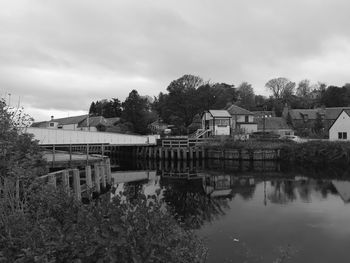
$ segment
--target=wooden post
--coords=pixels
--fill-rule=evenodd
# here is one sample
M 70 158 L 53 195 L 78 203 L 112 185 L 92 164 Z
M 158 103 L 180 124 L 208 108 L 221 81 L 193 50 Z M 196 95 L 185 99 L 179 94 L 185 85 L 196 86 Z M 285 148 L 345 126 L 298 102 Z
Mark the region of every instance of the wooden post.
M 191 146 L 189 149 L 190 156 L 190 160 L 193 160 L 193 149 Z
M 73 169 L 73 181 L 74 193 L 77 199 L 77 200 L 81 200 L 81 192 L 80 177 L 80 173 L 78 169 Z
M 94 180 L 97 194 L 98 193 L 100 193 L 100 171 L 99 166 L 100 165 L 96 164 L 94 166 Z
M 101 146 L 101 154 L 103 157 L 105 153 L 105 149 L 103 143 Z
M 48 176 L 48 183 L 54 187 L 55 189 L 57 184 L 56 181 L 56 174 L 52 174 Z
M 177 150 L 177 160 L 181 160 L 181 150 L 179 147 Z
M 159 154 L 159 160 L 162 160 L 163 156 L 163 154 L 162 147 L 160 147 L 158 148 Z
M 55 145 L 53 145 L 53 153 L 52 166 L 54 166 L 55 160 Z
M 183 160 L 186 161 L 187 161 L 187 148 L 183 148 L 182 151 L 183 149 Z
M 107 182 L 110 186 L 112 184 L 111 169 L 110 163 L 110 159 L 108 159 L 110 158 L 106 159 L 106 170 L 107 178 Z
M 172 148 L 170 149 L 171 153 L 171 160 L 174 160 L 174 149 Z
M 16 201 L 17 209 L 21 208 L 19 207 L 20 201 L 20 190 L 19 179 L 17 176 L 16 181 L 16 194 L 15 198 L 16 196 Z
M 65 191 L 69 196 L 70 191 L 69 180 L 69 174 L 68 170 L 63 170 L 62 173 L 62 178 L 63 186 Z
M 100 165 L 101 173 L 102 183 L 102 187 L 105 188 L 106 188 L 106 171 L 104 162 L 101 162 Z
M 201 148 L 202 154 L 202 158 L 204 161 L 206 156 L 205 155 L 205 148 L 203 147 Z
M 91 190 L 93 186 L 92 183 L 92 177 L 91 166 L 87 165 L 85 168 L 86 182 L 86 183 L 88 190 Z
M 89 156 L 89 144 L 87 144 L 86 147 L 86 160 L 88 166 Z
M 148 158 L 151 159 L 152 157 L 152 147 L 148 147 Z
M 196 148 L 196 159 L 199 160 L 200 158 L 200 153 L 199 148 Z
M 165 152 L 165 159 L 168 160 L 169 158 L 169 152 L 167 148 L 164 148 Z
M 69 166 L 71 166 L 72 160 L 72 146 L 70 143 L 69 147 L 69 151 L 70 157 L 69 162 Z

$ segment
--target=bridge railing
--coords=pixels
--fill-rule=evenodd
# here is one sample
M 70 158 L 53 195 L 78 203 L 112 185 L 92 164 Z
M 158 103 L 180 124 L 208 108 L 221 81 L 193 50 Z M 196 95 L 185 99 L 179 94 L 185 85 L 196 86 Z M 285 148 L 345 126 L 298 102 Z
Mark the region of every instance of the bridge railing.
M 134 135 L 114 133 L 104 132 L 94 132 L 74 130 L 53 129 L 45 128 L 39 128 L 30 127 L 26 128 L 23 128 L 21 132 L 35 135 L 34 136 L 34 139 L 38 140 L 40 144 L 52 145 L 53 144 L 98 144 L 125 145 L 156 145 L 156 141 L 159 137 L 159 135 Z

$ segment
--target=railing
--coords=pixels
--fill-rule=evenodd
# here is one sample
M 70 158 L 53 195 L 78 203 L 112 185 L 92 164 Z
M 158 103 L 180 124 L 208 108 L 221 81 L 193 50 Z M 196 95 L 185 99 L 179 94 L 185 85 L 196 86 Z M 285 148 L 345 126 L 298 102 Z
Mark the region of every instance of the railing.
M 193 138 L 181 139 L 177 139 L 173 138 L 175 139 L 163 139 L 162 142 L 162 147 L 167 148 L 181 148 L 194 147 L 199 146 L 208 141 L 208 139 L 204 138 Z
M 38 178 L 37 180 L 51 185 L 55 187 L 61 185 L 66 192 L 69 193 L 73 192 L 73 193 L 78 200 L 81 200 L 83 193 L 94 192 L 101 193 L 101 188 L 106 188 L 107 184 L 111 184 L 112 181 L 110 165 L 110 160 L 108 158 L 103 161 L 95 164 L 93 170 L 90 165 L 85 166 L 85 170 L 81 171 L 77 169 L 67 169 L 47 174 Z

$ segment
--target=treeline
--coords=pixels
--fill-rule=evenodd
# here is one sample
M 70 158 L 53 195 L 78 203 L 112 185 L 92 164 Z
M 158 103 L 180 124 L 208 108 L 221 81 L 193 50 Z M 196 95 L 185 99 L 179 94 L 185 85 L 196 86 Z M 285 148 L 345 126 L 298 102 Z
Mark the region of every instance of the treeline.
M 211 83 L 208 81 L 204 81 L 201 77 L 192 75 L 185 75 L 171 82 L 167 88 L 165 93 L 161 92 L 158 96 L 153 99 L 147 96 L 140 96 L 136 90 L 132 91 L 123 103 L 117 99 L 105 100 L 93 102 L 90 107 L 90 114 L 97 116 L 101 115 L 107 118 L 112 117 L 121 117 L 121 121 L 123 125 L 127 126 L 130 131 L 143 134 L 148 132 L 148 124 L 160 118 L 166 123 L 172 125 L 179 134 L 183 134 L 191 131 L 190 126 L 193 122 L 196 116 L 205 110 L 212 109 L 224 109 L 233 104 L 240 106 L 251 111 L 275 111 L 277 116 L 281 116 L 284 107 L 287 103 L 291 108 L 296 108 L 335 107 L 350 106 L 350 84 L 346 84 L 342 87 L 330 86 L 320 82 L 313 84 L 308 80 L 303 80 L 298 83 L 293 82 L 288 79 L 283 77 L 271 79 L 265 84 L 265 88 L 273 94 L 269 97 L 255 94 L 253 87 L 248 82 L 244 82 L 236 87 L 232 84 L 220 83 Z

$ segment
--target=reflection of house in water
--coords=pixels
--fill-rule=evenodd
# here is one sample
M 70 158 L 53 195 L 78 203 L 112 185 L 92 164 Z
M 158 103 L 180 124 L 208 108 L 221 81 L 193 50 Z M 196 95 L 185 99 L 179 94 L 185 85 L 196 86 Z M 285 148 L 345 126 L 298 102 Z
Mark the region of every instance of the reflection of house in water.
M 332 180 L 332 183 L 333 185 L 336 189 L 338 193 L 344 202 L 345 203 L 350 203 L 350 182 L 348 181 L 340 181 Z

